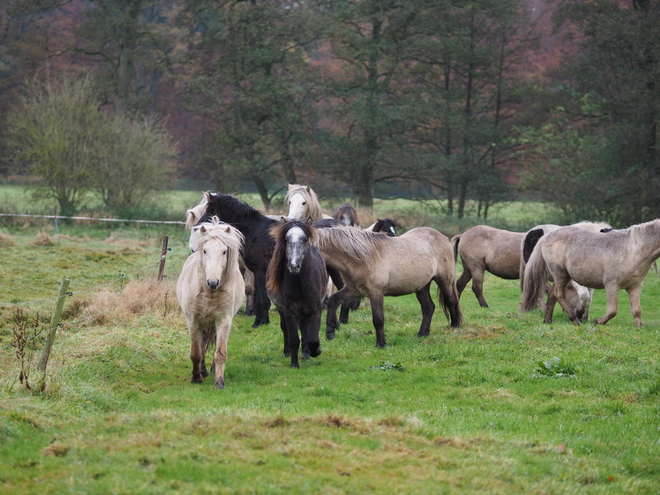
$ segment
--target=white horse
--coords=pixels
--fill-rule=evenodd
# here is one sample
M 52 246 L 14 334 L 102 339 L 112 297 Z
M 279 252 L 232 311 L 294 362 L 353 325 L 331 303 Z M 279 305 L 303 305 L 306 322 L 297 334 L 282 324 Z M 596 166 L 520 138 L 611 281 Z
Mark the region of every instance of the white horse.
M 310 218 L 314 222 L 323 219 L 329 219 L 333 217 L 323 213 L 319 202 L 315 192 L 308 186 L 296 184 L 288 184 L 288 191 L 285 200 L 289 207 L 287 217 L 293 219 L 299 219 L 306 220 Z
M 245 290 L 244 283 L 239 267 L 239 253 L 243 240 L 243 235 L 235 228 L 213 217 L 212 221 L 196 226 L 191 237 L 191 249 L 194 242 L 195 249 L 186 261 L 177 282 L 176 289 L 177 298 L 186 319 L 191 342 L 190 355 L 192 366 L 192 383 L 201 383 L 204 377 L 208 376 L 204 360 L 206 352 L 215 340 L 216 346 L 212 371 L 215 370 L 215 385 L 218 390 L 225 386 L 224 373 L 227 355 L 227 343 L 233 318 L 241 307 Z

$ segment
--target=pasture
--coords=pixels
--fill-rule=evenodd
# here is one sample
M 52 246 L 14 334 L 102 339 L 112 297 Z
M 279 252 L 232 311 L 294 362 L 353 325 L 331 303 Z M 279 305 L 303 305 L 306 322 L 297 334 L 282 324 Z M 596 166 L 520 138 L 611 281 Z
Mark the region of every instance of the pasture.
M 197 385 L 190 384 L 189 336 L 174 294 L 174 284 L 188 254 L 187 234 L 181 226 L 87 228 L 62 225 L 57 240 L 51 227 L 16 227 L 1 229 L 14 243 L 1 239 L 0 312 L 0 493 L 332 493 L 496 493 L 581 494 L 658 493 L 660 474 L 660 286 L 650 272 L 642 291 L 643 328 L 636 328 L 622 292 L 619 314 L 604 326 L 574 326 L 558 308 L 552 325 L 544 324 L 542 312 L 519 313 L 520 283 L 486 274 L 483 288 L 491 308 L 480 308 L 468 285 L 460 300 L 466 324 L 454 332 L 437 306 L 429 337 L 417 338 L 421 310 L 414 295 L 385 299 L 385 329 L 388 346 L 375 348 L 371 311 L 363 305 L 337 332 L 334 341 L 321 340 L 322 355 L 291 369 L 283 353 L 279 317 L 271 307 L 269 325 L 251 329 L 253 317 L 236 316 L 229 339 L 224 391 L 215 389 L 212 377 Z M 44 391 L 29 390 L 18 380 L 21 367 L 12 344 L 17 326 L 16 307 L 26 310 L 28 327 L 48 327 L 47 321 L 35 323 L 34 314 L 48 320 L 61 279 L 71 279 L 70 292 L 48 366 Z M 25 347 L 30 383 L 38 383 L 40 376 L 36 369 L 43 338 L 37 337 Z M 171 237 L 163 283 L 154 284 L 163 234 Z M 591 320 L 605 312 L 604 291 L 595 291 Z

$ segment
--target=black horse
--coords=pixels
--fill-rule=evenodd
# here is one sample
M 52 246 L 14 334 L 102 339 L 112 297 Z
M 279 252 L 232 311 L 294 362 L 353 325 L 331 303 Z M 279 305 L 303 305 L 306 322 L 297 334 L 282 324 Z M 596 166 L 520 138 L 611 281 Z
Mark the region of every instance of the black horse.
M 254 310 L 255 318 L 252 328 L 269 323 L 269 316 L 268 312 L 270 304 L 266 289 L 266 272 L 273 254 L 275 242 L 270 233 L 270 229 L 279 222 L 268 217 L 231 195 L 207 192 L 199 204 L 187 212 L 186 226 L 190 228 L 215 216 L 221 221 L 231 224 L 241 232 L 245 239 L 241 253 L 246 267 L 254 274 Z M 343 282 L 337 270 L 327 269 L 336 286 L 343 287 Z
M 325 263 L 319 250 L 315 245 L 316 231 L 309 223 L 298 220 L 287 220 L 283 220 L 271 228 L 270 232 L 275 241 L 275 248 L 267 271 L 266 284 L 269 297 L 276 306 L 280 315 L 280 326 L 283 332 L 285 356 L 290 356 L 292 368 L 299 368 L 298 351 L 301 341 L 298 336 L 298 328 L 302 338 L 302 358 L 316 357 L 321 353 L 319 335 L 323 305 L 328 279 Z

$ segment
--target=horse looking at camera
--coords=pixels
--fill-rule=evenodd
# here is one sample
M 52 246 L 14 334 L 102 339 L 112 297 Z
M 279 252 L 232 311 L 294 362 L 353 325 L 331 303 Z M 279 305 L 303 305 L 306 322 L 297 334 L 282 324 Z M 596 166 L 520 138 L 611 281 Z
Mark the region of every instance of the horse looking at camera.
M 288 184 L 288 189 L 285 201 L 289 206 L 289 210 L 287 216 L 289 218 L 306 220 L 311 218 L 313 222 L 323 219 L 329 219 L 333 217 L 323 213 L 319 202 L 316 193 L 312 190 L 310 186 L 295 184 Z
M 595 324 L 604 324 L 617 314 L 619 290 L 625 289 L 628 293 L 632 315 L 637 326 L 642 327 L 640 299 L 643 281 L 652 265 L 660 255 L 660 219 L 632 226 L 627 229 L 607 232 L 593 232 L 577 227 L 562 227 L 540 238 L 530 258 L 526 268 L 521 307 L 526 311 L 534 309 L 550 275 L 554 279 L 553 292 L 557 300 L 575 324 L 579 324 L 580 320 L 565 299 L 565 287 L 571 279 L 580 284 L 593 289 L 606 289 L 607 308 L 604 316 L 595 320 Z M 544 321 L 551 321 L 552 309 L 548 303 Z
M 376 332 L 376 346 L 382 347 L 386 346 L 384 327 L 384 296 L 397 296 L 415 293 L 422 309 L 422 322 L 418 333 L 420 337 L 429 335 L 431 322 L 435 307 L 429 291 L 431 282 L 437 282 L 439 301 L 453 328 L 459 327 L 462 322 L 462 315 L 455 283 L 455 271 L 453 253 L 448 239 L 437 230 L 427 227 L 416 228 L 398 237 L 390 237 L 383 233 L 372 233 L 349 227 L 334 227 L 336 228 L 318 230 L 319 246 L 327 265 L 337 269 L 341 274 L 346 286 L 330 297 L 327 303 L 326 336 L 331 339 L 338 327 L 336 311 L 339 305 L 360 297 L 370 298 L 373 322 Z
M 215 373 L 215 385 L 218 390 L 225 386 L 224 373 L 227 355 L 227 343 L 233 319 L 242 304 L 245 287 L 239 268 L 239 253 L 243 240 L 242 234 L 236 229 L 214 217 L 211 222 L 202 224 L 195 233 L 197 250 L 187 258 L 176 285 L 177 298 L 186 319 L 191 342 L 190 357 L 192 364 L 192 383 L 200 383 L 208 374 L 205 364 L 205 353 L 214 341 L 216 345 L 212 369 Z
M 320 355 L 319 329 L 321 324 L 321 317 L 328 279 L 325 263 L 318 248 L 314 244 L 316 240 L 316 231 L 309 223 L 297 220 L 284 220 L 272 227 L 270 232 L 275 241 L 275 249 L 267 271 L 267 288 L 269 297 L 276 306 L 280 315 L 280 324 L 283 334 L 285 356 L 291 356 L 291 368 L 299 368 L 298 351 L 301 340 L 298 336 L 298 328 L 302 338 L 302 358 L 306 359 Z
M 245 203 L 230 195 L 205 192 L 201 203 L 187 212 L 186 226 L 192 229 L 195 225 L 206 221 L 215 215 L 222 221 L 232 225 L 242 233 L 245 239 L 241 253 L 246 267 L 254 274 L 254 305 L 255 319 L 252 326 L 254 328 L 270 322 L 268 312 L 270 304 L 266 290 L 266 271 L 272 255 L 274 244 L 269 233 L 270 228 L 278 222 L 265 216 Z
M 359 227 L 359 222 L 357 212 L 351 203 L 345 202 L 339 207 L 333 211 L 332 218 L 341 221 L 344 225 L 348 226 L 352 226 Z

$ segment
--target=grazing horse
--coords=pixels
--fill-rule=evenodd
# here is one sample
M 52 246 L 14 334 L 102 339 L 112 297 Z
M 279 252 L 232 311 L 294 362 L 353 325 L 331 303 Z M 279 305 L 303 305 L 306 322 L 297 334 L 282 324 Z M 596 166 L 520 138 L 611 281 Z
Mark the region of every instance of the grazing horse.
M 329 298 L 327 305 L 326 335 L 330 340 L 338 327 L 336 312 L 339 305 L 360 297 L 368 297 L 371 303 L 373 323 L 376 331 L 376 346 L 382 347 L 386 346 L 384 327 L 384 296 L 396 296 L 415 293 L 422 309 L 422 322 L 418 333 L 419 337 L 429 335 L 431 322 L 435 307 L 429 291 L 432 280 L 437 283 L 439 301 L 453 328 L 459 327 L 462 322 L 462 315 L 455 283 L 455 273 L 453 253 L 448 239 L 435 229 L 424 227 L 415 228 L 398 237 L 389 237 L 383 233 L 372 233 L 349 227 L 334 227 L 336 228 L 318 230 L 319 246 L 328 266 L 334 267 L 341 273 L 345 286 Z
M 254 328 L 270 322 L 268 312 L 270 304 L 266 290 L 266 271 L 272 255 L 274 244 L 269 232 L 271 227 L 278 222 L 265 216 L 252 207 L 230 195 L 206 192 L 200 204 L 187 211 L 186 226 L 192 229 L 195 225 L 205 221 L 213 216 L 217 216 L 222 221 L 230 224 L 238 229 L 243 235 L 245 239 L 242 250 L 242 254 L 245 266 L 254 274 L 254 305 L 255 319 L 252 326 Z
M 196 245 L 199 249 L 188 257 L 176 284 L 176 296 L 186 319 L 191 342 L 190 357 L 192 364 L 192 383 L 201 383 L 204 377 L 208 376 L 205 364 L 205 353 L 214 341 L 216 345 L 212 369 L 215 373 L 215 385 L 218 390 L 225 386 L 224 373 L 227 354 L 227 343 L 234 315 L 238 312 L 243 300 L 244 284 L 239 267 L 239 252 L 244 238 L 237 229 L 219 221 L 215 216 L 211 222 L 201 224 L 196 233 Z
M 344 225 L 349 226 L 359 226 L 359 222 L 357 212 L 351 203 L 346 202 L 333 211 L 332 218 L 341 221 Z
M 526 233 L 521 245 L 520 270 L 520 278 L 521 292 L 524 288 L 524 277 L 526 265 L 539 239 L 549 233 L 562 227 L 554 224 L 542 224 L 531 229 Z M 566 287 L 566 298 L 578 317 L 582 321 L 587 321 L 594 290 L 583 286 L 571 280 Z M 606 232 L 612 230 L 610 225 L 604 222 L 598 223 L 585 221 L 578 223 L 572 225 L 595 232 Z M 547 306 L 541 295 L 538 304 L 542 311 L 546 311 Z M 551 298 L 551 287 L 548 282 L 544 292 Z M 550 301 L 554 307 L 555 301 Z
M 521 307 L 526 311 L 534 309 L 550 275 L 554 279 L 553 295 L 576 325 L 581 322 L 565 299 L 565 287 L 571 279 L 582 285 L 595 289 L 606 289 L 607 308 L 604 316 L 595 320 L 595 324 L 604 324 L 617 314 L 619 290 L 624 289 L 628 292 L 632 315 L 637 326 L 642 327 L 640 299 L 643 281 L 652 265 L 660 255 L 660 219 L 632 226 L 627 229 L 607 232 L 593 232 L 574 226 L 560 228 L 541 237 L 530 257 L 526 268 Z M 552 317 L 552 305 L 548 302 L 544 322 L 550 322 Z
M 299 368 L 298 351 L 300 344 L 298 328 L 302 338 L 302 359 L 321 355 L 319 332 L 328 276 L 323 258 L 319 250 L 314 244 L 316 240 L 316 231 L 309 223 L 297 220 L 284 220 L 272 227 L 270 232 L 275 241 L 275 249 L 267 271 L 267 289 L 269 297 L 276 306 L 280 315 L 280 325 L 283 333 L 285 356 L 290 356 L 292 368 Z
M 289 207 L 289 211 L 286 217 L 297 219 L 306 219 L 311 218 L 313 222 L 323 219 L 330 219 L 332 217 L 323 213 L 319 202 L 316 193 L 308 186 L 296 184 L 288 184 L 288 190 L 285 200 Z
M 479 225 L 469 229 L 462 234 L 453 236 L 451 240 L 455 259 L 460 255 L 463 267 L 463 272 L 457 282 L 457 289 L 459 298 L 467 284 L 472 278 L 472 289 L 481 307 L 489 307 L 483 296 L 483 282 L 485 270 L 498 277 L 506 279 L 518 279 L 520 266 L 520 246 L 525 234 L 497 229 L 486 225 Z

